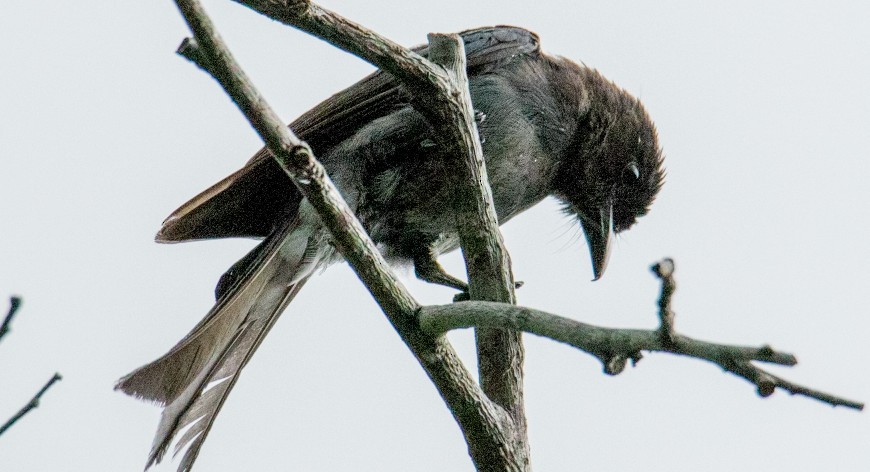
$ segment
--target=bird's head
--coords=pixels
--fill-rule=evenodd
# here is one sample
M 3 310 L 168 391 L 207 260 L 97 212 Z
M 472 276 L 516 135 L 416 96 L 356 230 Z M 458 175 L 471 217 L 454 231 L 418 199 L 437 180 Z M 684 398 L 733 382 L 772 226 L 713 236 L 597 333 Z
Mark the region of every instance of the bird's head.
M 555 194 L 565 203 L 565 212 L 578 218 L 590 250 L 595 281 L 603 275 L 609 256 L 611 234 L 627 230 L 642 216 L 647 213 L 664 180 L 663 159 L 659 146 L 655 126 L 638 100 L 593 70 L 587 69 L 583 83 L 581 114 L 571 144 L 566 149 L 555 177 Z

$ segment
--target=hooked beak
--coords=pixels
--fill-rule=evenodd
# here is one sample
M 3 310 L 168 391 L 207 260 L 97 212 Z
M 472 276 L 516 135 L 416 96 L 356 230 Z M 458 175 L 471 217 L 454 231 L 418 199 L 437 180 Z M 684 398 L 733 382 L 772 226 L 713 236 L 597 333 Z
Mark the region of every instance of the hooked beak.
M 612 203 L 607 203 L 604 207 L 595 211 L 591 211 L 587 214 L 587 218 L 581 218 L 580 222 L 588 244 L 592 261 L 594 276 L 593 281 L 600 279 L 603 274 L 608 262 L 610 251 L 610 236 L 613 231 L 613 220 Z

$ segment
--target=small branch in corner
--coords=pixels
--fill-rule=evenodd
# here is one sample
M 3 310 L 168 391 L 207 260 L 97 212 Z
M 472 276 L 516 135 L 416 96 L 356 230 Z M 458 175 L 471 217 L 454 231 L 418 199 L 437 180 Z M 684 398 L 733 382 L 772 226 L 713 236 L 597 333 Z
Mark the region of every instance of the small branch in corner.
M 34 396 L 29 402 L 14 415 L 4 424 L 0 428 L 0 435 L 1 435 L 26 414 L 39 406 L 41 397 L 53 384 L 62 379 L 62 377 L 59 373 L 55 373 L 49 380 Z
M 764 398 L 771 396 L 778 387 L 794 395 L 803 395 L 829 404 L 833 406 L 844 406 L 859 410 L 863 410 L 863 404 L 841 398 L 816 390 L 793 383 L 772 374 L 754 365 L 747 358 L 737 359 L 729 357 L 716 362 L 727 371 L 731 372 L 755 384 L 758 395 Z M 680 337 L 676 333 L 674 326 L 675 313 L 670 309 L 670 302 L 673 294 L 676 289 L 676 283 L 673 276 L 675 269 L 675 262 L 670 258 L 666 258 L 661 261 L 652 265 L 651 270 L 662 282 L 661 294 L 658 301 L 660 324 L 658 331 L 663 345 L 667 350 L 676 353 L 682 353 L 678 344 Z M 769 344 L 758 348 L 759 357 L 766 357 L 776 353 Z
M 0 325 L 0 340 L 11 330 L 11 323 L 15 315 L 21 306 L 22 300 L 19 296 L 10 296 L 10 306 L 8 312 L 3 321 Z

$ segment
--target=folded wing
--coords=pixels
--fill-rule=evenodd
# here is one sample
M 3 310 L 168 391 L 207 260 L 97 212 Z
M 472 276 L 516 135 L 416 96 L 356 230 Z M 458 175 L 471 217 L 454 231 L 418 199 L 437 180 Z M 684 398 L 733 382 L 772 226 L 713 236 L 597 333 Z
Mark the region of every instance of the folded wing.
M 269 151 L 264 148 L 254 155 L 244 167 L 188 201 L 167 218 L 156 238 L 158 242 L 171 242 L 230 237 L 247 237 L 262 238 L 273 232 L 275 224 L 295 212 L 301 198 L 293 184 L 271 157 Z M 385 116 L 408 105 L 412 98 L 391 74 L 378 71 L 331 97 L 301 116 L 289 125 L 298 136 L 309 144 L 317 155 L 324 155 L 372 120 Z M 466 31 L 461 34 L 465 44 L 469 76 L 487 74 L 517 57 L 540 54 L 538 38 L 534 33 L 517 27 L 497 26 Z M 424 56 L 428 56 L 428 46 L 421 46 L 413 49 Z

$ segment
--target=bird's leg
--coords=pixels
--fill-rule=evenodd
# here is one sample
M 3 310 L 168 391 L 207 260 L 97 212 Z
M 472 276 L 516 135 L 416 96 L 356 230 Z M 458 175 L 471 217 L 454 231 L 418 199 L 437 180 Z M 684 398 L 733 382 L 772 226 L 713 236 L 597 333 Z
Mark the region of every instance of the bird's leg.
M 457 289 L 461 292 L 454 296 L 454 302 L 462 301 L 466 301 L 470 299 L 467 283 L 447 273 L 437 260 L 435 253 L 429 247 L 418 253 L 413 259 L 415 274 L 418 278 L 424 281 Z M 516 289 L 520 288 L 525 282 L 518 281 L 514 283 Z
M 422 251 L 418 252 L 413 259 L 415 274 L 418 278 L 424 281 L 453 288 L 463 292 L 467 298 L 468 288 L 467 283 L 447 273 L 437 260 L 436 256 L 432 250 L 427 247 Z

